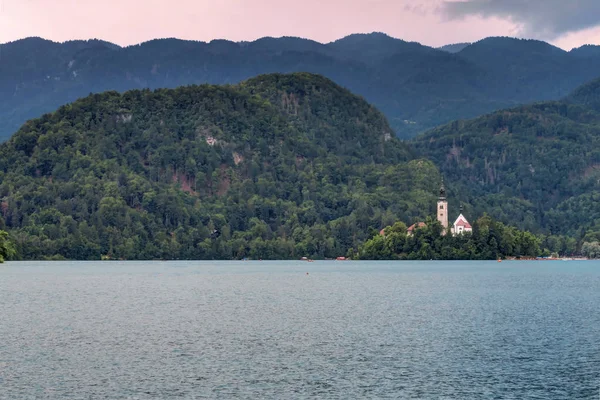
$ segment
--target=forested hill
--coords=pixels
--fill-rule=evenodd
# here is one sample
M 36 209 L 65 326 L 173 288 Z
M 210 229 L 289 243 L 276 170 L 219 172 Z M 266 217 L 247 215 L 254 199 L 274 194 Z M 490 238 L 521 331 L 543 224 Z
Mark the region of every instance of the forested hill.
M 330 257 L 344 255 L 375 231 L 398 220 L 410 222 L 431 213 L 440 176 L 431 162 L 415 159 L 406 145 L 394 137 L 385 117 L 367 102 L 323 77 L 308 74 L 274 75 L 260 76 L 236 86 L 192 86 L 170 90 L 113 92 L 91 95 L 27 123 L 10 140 L 0 146 L 0 228 L 8 230 L 22 258 L 65 257 L 71 259 L 99 259 L 103 257 L 131 259 L 210 259 Z
M 597 241 L 600 234 L 600 81 L 594 81 L 577 89 L 562 101 L 540 103 L 497 112 L 471 120 L 453 122 L 419 136 L 412 143 L 421 155 L 434 161 L 453 186 L 454 194 L 461 199 L 478 215 L 485 211 L 502 220 L 538 232 L 568 234 L 580 239 L 587 234 L 589 241 Z
M 465 42 L 463 43 L 458 43 L 445 45 L 438 48 L 440 50 L 445 51 L 451 53 L 457 53 L 461 51 L 465 48 L 471 45 L 473 43 Z
M 454 53 L 392 38 L 382 33 L 352 35 L 328 44 L 297 38 L 264 38 L 251 42 L 235 42 L 216 40 L 209 43 L 167 39 L 156 40 L 124 48 L 99 40 L 56 43 L 37 38 L 31 38 L 0 45 L 0 140 L 5 140 L 27 120 L 54 110 L 61 105 L 92 93 L 114 90 L 169 88 L 192 84 L 234 84 L 257 75 L 267 73 L 311 72 L 323 75 L 363 96 L 385 113 L 393 128 L 400 137 L 407 138 L 427 129 L 452 120 L 477 116 L 495 110 L 533 101 L 559 99 L 579 85 L 600 76 L 600 52 L 596 46 L 586 46 L 568 53 L 544 42 L 506 38 L 488 38 L 476 43 L 446 48 Z

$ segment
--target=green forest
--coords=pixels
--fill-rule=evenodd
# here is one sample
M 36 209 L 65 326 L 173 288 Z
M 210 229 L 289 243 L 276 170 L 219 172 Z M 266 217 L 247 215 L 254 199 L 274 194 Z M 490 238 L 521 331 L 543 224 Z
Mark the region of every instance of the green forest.
M 503 222 L 538 234 L 551 235 L 566 235 L 574 238 L 580 243 L 596 241 L 600 238 L 600 139 L 600 81 L 595 81 L 581 87 L 562 101 L 541 103 L 501 111 L 471 120 L 454 122 L 427 132 L 411 142 L 418 154 L 433 161 L 452 185 L 452 192 L 458 200 L 466 204 L 469 212 L 475 215 L 486 213 Z
M 8 139 L 24 122 L 89 94 L 113 90 L 121 92 L 134 89 L 174 88 L 194 84 L 236 84 L 259 74 L 305 72 L 320 74 L 364 97 L 386 115 L 398 137 L 411 138 L 426 130 L 459 118 L 470 118 L 504 108 L 536 101 L 560 99 L 578 86 L 597 77 L 600 69 L 600 53 L 597 46 L 582 47 L 568 52 L 544 42 L 503 37 L 492 37 L 464 46 L 452 53 L 375 32 L 368 34 L 353 34 L 330 43 L 322 43 L 295 37 L 263 38 L 250 42 L 235 42 L 224 40 L 206 42 L 172 39 L 158 39 L 131 46 L 123 47 L 100 40 L 79 40 L 57 43 L 39 38 L 29 38 L 0 45 L 1 60 L 0 70 L 0 142 Z
M 425 226 L 416 228 L 413 234 L 408 234 L 406 225 L 400 221 L 384 229 L 382 234 L 378 233 L 362 245 L 353 255 L 354 259 L 374 260 L 487 260 L 513 258 L 528 259 L 542 256 L 549 257 L 575 253 L 577 244 L 574 239 L 566 237 L 551 237 L 537 236 L 527 231 L 523 231 L 503 224 L 484 214 L 473 225 L 473 232 L 454 235 L 446 234 L 440 222 L 430 217 L 426 219 Z
M 115 92 L 91 95 L 25 124 L 8 142 L 0 146 L 0 228 L 9 231 L 19 259 L 240 259 L 246 257 L 257 259 L 323 258 L 342 256 L 370 237 L 370 231 L 401 221 L 419 220 L 434 211 L 436 187 L 441 177 L 432 162 L 416 158 L 407 145 L 396 139 L 384 116 L 368 103 L 324 78 L 309 74 L 273 75 L 255 78 L 236 86 L 193 86 L 170 90 Z
M 282 259 L 351 257 L 365 259 L 484 259 L 583 254 L 596 258 L 600 241 L 600 154 L 597 149 L 600 113 L 596 106 L 598 81 L 582 87 L 561 102 L 541 103 L 503 111 L 469 121 L 458 121 L 423 134 L 409 143 L 396 138 L 384 115 L 366 101 L 322 76 L 299 73 L 262 75 L 237 85 L 205 85 L 166 89 L 93 94 L 27 123 L 7 142 L 0 146 L 0 229 L 7 233 L 1 238 L 0 255 L 8 259 Z M 436 194 L 443 175 L 448 183 L 451 210 L 464 204 L 465 214 L 475 221 L 473 235 L 440 237 L 435 220 L 411 236 L 406 235 L 406 226 L 435 214 Z M 384 226 L 389 234 L 377 234 Z

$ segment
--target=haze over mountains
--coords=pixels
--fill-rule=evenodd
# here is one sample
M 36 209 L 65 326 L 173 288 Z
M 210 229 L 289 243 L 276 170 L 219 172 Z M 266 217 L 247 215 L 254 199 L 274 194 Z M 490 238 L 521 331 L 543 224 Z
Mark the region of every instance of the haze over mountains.
M 328 44 L 297 38 L 265 38 L 252 42 L 236 43 L 219 39 L 208 43 L 168 39 L 155 40 L 126 48 L 98 40 L 55 43 L 35 37 L 0 45 L 0 139 L 5 140 L 26 121 L 86 95 L 109 90 L 122 91 L 139 88 L 172 88 L 184 85 L 205 83 L 234 84 L 263 73 L 303 71 L 322 74 L 365 98 L 385 113 L 399 138 L 409 138 L 427 129 L 456 119 L 473 117 L 499 109 L 535 101 L 559 99 L 578 86 L 600 75 L 600 47 L 586 46 L 567 52 L 544 42 L 506 38 L 488 38 L 476 43 L 449 46 L 442 50 L 396 39 L 380 33 L 352 35 Z

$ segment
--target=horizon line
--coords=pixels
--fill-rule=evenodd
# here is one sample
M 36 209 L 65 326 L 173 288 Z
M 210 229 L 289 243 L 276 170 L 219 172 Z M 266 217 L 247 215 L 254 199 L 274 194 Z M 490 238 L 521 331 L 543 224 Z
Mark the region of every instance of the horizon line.
M 426 47 L 434 49 L 442 49 L 443 47 L 461 44 L 474 44 L 490 38 L 500 38 L 539 42 L 544 43 L 567 52 L 586 46 L 600 46 L 590 43 L 586 43 L 570 49 L 563 48 L 546 41 L 540 39 L 522 38 L 514 36 L 487 36 L 475 41 L 467 42 L 460 42 L 448 43 L 439 47 L 432 46 L 416 41 L 409 41 L 389 35 L 390 34 L 380 31 L 374 31 L 370 32 L 360 32 L 352 33 L 328 42 L 320 42 L 316 40 L 299 36 L 292 36 L 288 35 L 278 36 L 264 36 L 249 40 L 236 41 L 224 38 L 215 38 L 208 41 L 192 39 L 185 39 L 177 37 L 157 37 L 136 43 L 125 45 L 120 44 L 99 38 L 77 39 L 72 39 L 61 41 L 49 39 L 39 36 L 29 36 L 5 42 L 0 42 L 0 46 L 2 46 L 30 39 L 38 39 L 57 44 L 64 44 L 74 42 L 82 42 L 97 41 L 116 46 L 122 49 L 138 46 L 155 41 L 164 40 L 174 40 L 186 42 L 209 44 L 213 42 L 222 41 L 238 44 L 253 43 L 265 39 L 283 39 L 287 38 L 304 40 L 316 43 L 325 46 L 347 38 L 353 36 L 364 36 L 380 34 L 392 39 L 402 41 L 406 43 L 414 43 Z

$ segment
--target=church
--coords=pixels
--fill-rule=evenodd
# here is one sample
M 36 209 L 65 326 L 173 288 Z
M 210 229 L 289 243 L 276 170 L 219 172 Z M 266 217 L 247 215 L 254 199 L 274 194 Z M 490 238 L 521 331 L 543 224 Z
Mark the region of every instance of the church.
M 454 223 L 450 228 L 449 225 L 449 213 L 448 204 L 446 196 L 446 191 L 442 180 L 442 183 L 439 194 L 439 198 L 437 204 L 437 218 L 438 220 L 444 228 L 443 234 L 445 234 L 449 231 L 453 235 L 461 234 L 468 232 L 472 232 L 472 227 L 468 221 L 462 213 L 462 205 L 460 208 L 460 214 Z
M 443 236 L 449 232 L 453 235 L 457 235 L 469 232 L 472 232 L 472 227 L 462 212 L 462 205 L 460 208 L 460 214 L 451 227 L 449 224 L 449 211 L 445 188 L 442 180 L 442 184 L 440 188 L 438 201 L 437 204 L 437 219 L 444 229 Z M 408 228 L 408 235 L 412 235 L 415 229 L 425 226 L 426 223 L 420 222 L 413 225 Z

